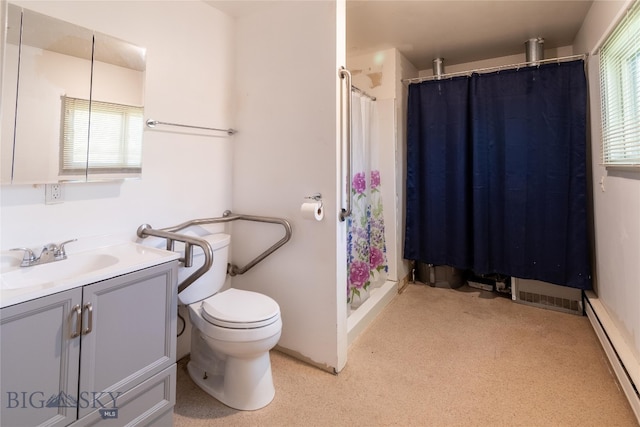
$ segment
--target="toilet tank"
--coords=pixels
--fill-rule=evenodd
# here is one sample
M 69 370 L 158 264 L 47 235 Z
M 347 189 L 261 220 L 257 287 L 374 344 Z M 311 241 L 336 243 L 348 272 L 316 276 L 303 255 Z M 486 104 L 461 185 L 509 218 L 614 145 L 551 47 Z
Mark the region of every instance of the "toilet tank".
M 227 273 L 228 252 L 230 241 L 230 235 L 222 233 L 197 236 L 197 237 L 207 241 L 211 246 L 213 253 L 213 260 L 212 267 L 202 276 L 177 295 L 181 303 L 187 305 L 203 300 L 217 293 L 224 285 Z M 185 279 L 202 266 L 204 262 L 204 255 L 201 247 L 193 246 L 193 262 L 192 267 L 187 268 L 181 267 L 178 273 L 178 284 L 182 283 Z

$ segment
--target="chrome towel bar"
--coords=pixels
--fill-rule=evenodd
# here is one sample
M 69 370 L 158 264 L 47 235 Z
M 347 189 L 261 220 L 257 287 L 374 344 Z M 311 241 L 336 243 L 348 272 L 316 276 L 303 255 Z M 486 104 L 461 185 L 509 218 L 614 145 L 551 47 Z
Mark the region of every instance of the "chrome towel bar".
M 267 257 L 290 240 L 293 232 L 290 223 L 284 219 L 271 217 L 235 214 L 228 210 L 220 217 L 189 220 L 178 225 L 157 230 L 146 224 L 141 225 L 137 231 L 137 235 L 142 238 L 153 236 L 167 239 L 167 250 L 173 250 L 173 241 L 180 241 L 185 243 L 185 256 L 182 260 L 186 267 L 190 267 L 192 263 L 191 245 L 202 247 L 205 257 L 204 265 L 192 274 L 179 285 L 178 289 L 179 293 L 209 270 L 213 262 L 213 252 L 208 242 L 202 239 L 177 233 L 179 231 L 192 226 L 229 222 L 239 220 L 279 224 L 285 228 L 285 236 L 242 268 L 232 264 L 227 265 L 227 271 L 230 276 L 243 274 Z
M 233 135 L 233 134 L 237 133 L 237 130 L 231 128 L 227 129 L 223 129 L 208 127 L 204 127 L 191 125 L 187 125 L 167 122 L 157 121 L 159 120 L 148 119 L 145 124 L 150 128 L 154 128 L 158 125 L 165 125 L 172 126 L 189 128 L 205 130 L 218 131 L 225 132 L 229 135 Z

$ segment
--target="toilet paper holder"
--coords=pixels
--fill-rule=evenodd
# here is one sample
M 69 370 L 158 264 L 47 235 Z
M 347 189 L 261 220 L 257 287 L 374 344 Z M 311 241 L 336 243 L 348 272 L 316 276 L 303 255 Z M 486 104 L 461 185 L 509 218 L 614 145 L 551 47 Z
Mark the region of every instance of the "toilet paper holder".
M 318 201 L 320 202 L 320 206 L 322 209 L 323 205 L 322 197 L 321 193 L 315 193 L 315 194 L 308 196 L 303 197 L 305 198 L 305 199 Z

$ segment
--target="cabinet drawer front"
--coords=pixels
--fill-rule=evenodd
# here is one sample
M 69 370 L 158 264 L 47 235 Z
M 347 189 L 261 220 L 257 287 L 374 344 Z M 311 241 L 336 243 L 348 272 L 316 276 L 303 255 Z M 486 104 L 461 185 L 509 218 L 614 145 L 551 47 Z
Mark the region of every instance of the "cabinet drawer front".
M 168 411 L 172 413 L 175 403 L 176 363 L 128 391 L 119 395 L 114 393 L 108 402 L 104 402 L 104 407 L 95 410 L 75 423 L 72 427 L 102 425 L 106 427 L 123 426 L 158 426 L 162 424 L 157 420 L 172 420 L 172 416 L 166 417 Z
M 78 417 L 75 402 L 78 397 L 77 391 L 80 338 L 70 338 L 80 326 L 76 322 L 74 307 L 81 303 L 81 289 L 75 289 L 4 308 L 0 312 L 0 352 L 1 392 L 0 419 L 3 426 L 32 426 L 45 424 L 49 426 L 66 426 Z
M 176 263 L 168 263 L 87 286 L 83 290 L 83 306 L 90 304 L 91 312 L 86 312 L 83 318 L 83 332 L 89 330 L 86 325 L 91 324 L 90 331 L 81 336 L 81 373 L 80 392 L 90 393 L 101 392 L 124 392 L 161 371 L 175 362 L 176 342 L 176 316 L 177 304 L 176 281 Z M 80 408 L 79 416 L 83 417 L 95 408 L 90 407 Z

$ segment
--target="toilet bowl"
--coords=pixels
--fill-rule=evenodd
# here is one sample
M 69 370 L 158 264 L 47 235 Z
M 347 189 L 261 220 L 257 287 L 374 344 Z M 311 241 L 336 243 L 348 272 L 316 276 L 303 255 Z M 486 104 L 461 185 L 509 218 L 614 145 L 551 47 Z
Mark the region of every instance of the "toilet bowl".
M 181 302 L 187 305 L 192 326 L 191 337 L 190 360 L 187 366 L 190 377 L 203 390 L 227 406 L 241 410 L 256 410 L 268 405 L 275 397 L 275 389 L 273 384 L 269 352 L 277 343 L 281 335 L 282 323 L 278 304 L 268 296 L 255 292 L 231 288 L 220 292 L 226 276 L 227 253 L 230 237 L 224 233 L 201 237 L 209 242 L 214 253 L 214 259 L 212 269 L 197 280 L 178 295 Z

